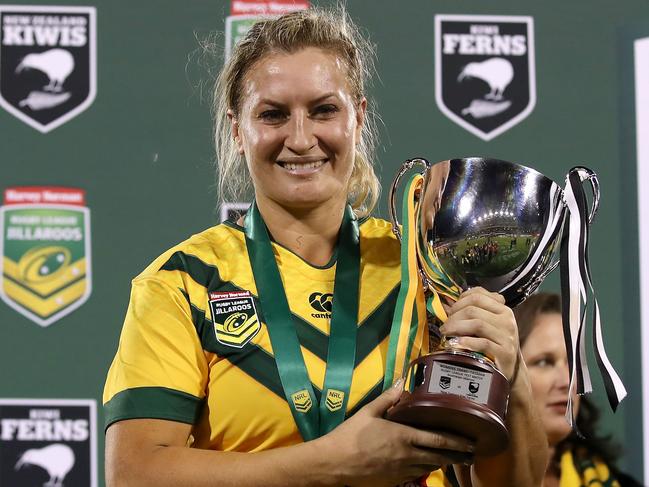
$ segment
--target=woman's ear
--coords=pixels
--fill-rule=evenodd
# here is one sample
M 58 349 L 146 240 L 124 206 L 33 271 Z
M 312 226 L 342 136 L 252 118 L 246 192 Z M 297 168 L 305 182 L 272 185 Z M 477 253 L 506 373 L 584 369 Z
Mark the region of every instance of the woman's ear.
M 231 124 L 231 131 L 239 154 L 242 155 L 244 154 L 243 145 L 241 137 L 240 128 L 239 123 L 232 109 L 227 109 L 227 117 Z
M 367 100 L 364 96 L 359 103 L 356 110 L 356 144 L 359 145 L 361 138 L 362 128 L 365 120 L 367 105 Z

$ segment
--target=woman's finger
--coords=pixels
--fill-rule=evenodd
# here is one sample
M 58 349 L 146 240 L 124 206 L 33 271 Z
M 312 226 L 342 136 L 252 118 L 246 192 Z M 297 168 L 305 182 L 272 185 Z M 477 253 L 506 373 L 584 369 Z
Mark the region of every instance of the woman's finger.
M 475 449 L 474 443 L 468 439 L 461 436 L 448 433 L 440 433 L 410 428 L 410 432 L 409 443 L 419 448 L 441 450 L 450 450 L 468 453 L 472 453 Z
M 509 309 L 505 304 L 504 298 L 500 294 L 487 292 L 480 288 L 474 288 L 462 294 L 459 299 L 451 308 L 449 314 L 452 315 L 469 306 L 475 306 L 497 314 L 502 313 Z
M 479 309 L 474 309 L 462 314 L 453 315 L 447 322 L 440 327 L 440 332 L 447 336 L 472 336 L 486 338 L 501 344 L 509 341 L 510 337 L 517 337 L 516 331 L 510 322 L 497 316 Z

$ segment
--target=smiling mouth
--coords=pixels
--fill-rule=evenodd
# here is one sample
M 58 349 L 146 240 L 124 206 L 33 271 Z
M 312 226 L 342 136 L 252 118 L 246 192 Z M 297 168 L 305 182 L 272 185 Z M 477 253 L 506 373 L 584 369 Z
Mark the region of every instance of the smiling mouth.
M 558 408 L 566 409 L 567 407 L 567 401 L 556 401 L 549 404 L 548 403 L 548 407 L 555 409 L 554 408 L 560 409 Z
M 277 161 L 280 166 L 290 171 L 296 172 L 314 170 L 320 168 L 324 163 L 328 162 L 328 159 L 321 159 L 321 160 L 305 162 L 295 162 Z

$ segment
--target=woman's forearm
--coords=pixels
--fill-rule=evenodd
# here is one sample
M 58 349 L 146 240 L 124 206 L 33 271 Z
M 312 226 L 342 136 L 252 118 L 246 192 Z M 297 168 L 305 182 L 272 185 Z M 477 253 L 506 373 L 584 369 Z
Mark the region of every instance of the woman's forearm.
M 309 485 L 318 486 L 342 485 L 334 476 L 335 469 L 328 462 L 329 455 L 320 450 L 317 440 L 308 443 L 256 453 L 221 452 L 174 446 L 160 446 L 149 452 L 128 458 L 124 456 L 107 471 L 107 487 L 176 487 L 180 485 L 184 487 L 226 487 L 230 486 L 237 487 L 252 486 L 283 487 Z
M 491 457 L 476 457 L 475 463 L 471 469 L 471 480 L 473 487 L 541 486 L 547 464 L 548 449 L 547 444 L 547 438 L 539 415 L 533 403 L 527 368 L 521 358 L 518 364 L 518 370 L 511 388 L 506 424 L 510 435 L 510 441 L 508 449 L 501 454 Z

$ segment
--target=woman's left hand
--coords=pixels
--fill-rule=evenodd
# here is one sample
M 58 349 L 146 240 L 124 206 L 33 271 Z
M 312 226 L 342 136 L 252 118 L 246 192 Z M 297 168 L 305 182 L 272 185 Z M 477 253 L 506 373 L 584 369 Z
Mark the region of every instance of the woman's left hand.
M 462 293 L 458 301 L 453 304 L 448 312 L 448 321 L 439 329 L 446 337 L 457 337 L 457 347 L 483 353 L 494 360 L 499 370 L 511 381 L 515 374 L 519 352 L 518 328 L 511 308 L 505 305 L 505 298 L 498 293 L 490 292 L 479 286 Z

